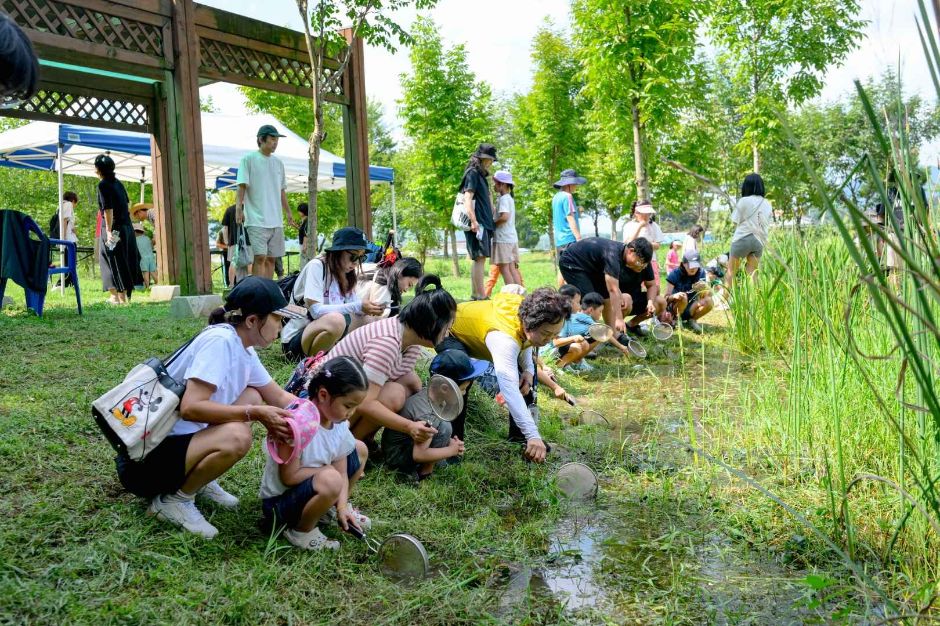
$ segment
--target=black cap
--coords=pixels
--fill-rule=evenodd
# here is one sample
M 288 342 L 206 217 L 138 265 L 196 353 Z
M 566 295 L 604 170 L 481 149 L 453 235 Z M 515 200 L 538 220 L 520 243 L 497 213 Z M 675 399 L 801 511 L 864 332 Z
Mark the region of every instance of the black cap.
M 485 372 L 489 365 L 487 361 L 470 358 L 464 351 L 456 349 L 447 349 L 438 354 L 432 361 L 430 365 L 430 374 L 435 375 L 441 375 L 457 382 L 461 382 L 479 377 Z
M 492 159 L 493 161 L 497 161 L 497 152 L 494 145 L 487 143 L 480 143 L 477 149 L 473 156 L 482 159 Z
M 682 261 L 689 269 L 697 269 L 701 268 L 701 256 L 697 251 L 691 250 L 684 253 Z
M 279 133 L 277 129 L 273 125 L 267 124 L 262 126 L 258 129 L 257 136 L 259 137 L 268 136 L 283 137 L 287 136 Z
M 355 227 L 345 227 L 338 230 L 334 233 L 331 246 L 326 251 L 362 250 L 368 250 L 368 243 L 365 238 L 363 231 Z
M 225 310 L 230 312 L 239 311 L 243 317 L 254 314 L 264 316 L 273 313 L 289 319 L 298 319 L 304 317 L 306 312 L 299 307 L 289 307 L 288 302 L 274 280 L 253 276 L 248 276 L 240 281 L 226 296 Z

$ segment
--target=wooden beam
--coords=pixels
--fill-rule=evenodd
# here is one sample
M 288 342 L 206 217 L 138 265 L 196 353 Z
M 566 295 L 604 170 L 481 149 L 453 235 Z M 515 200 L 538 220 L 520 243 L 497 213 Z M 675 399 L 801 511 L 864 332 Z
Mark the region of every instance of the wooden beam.
M 66 4 L 115 16 L 158 26 L 162 26 L 170 15 L 170 6 L 168 0 L 56 0 L 61 4 Z
M 54 61 L 156 79 L 160 78 L 164 69 L 171 69 L 163 59 L 136 52 L 132 52 L 114 47 L 43 32 L 24 27 L 24 31 L 33 44 L 39 58 Z
M 352 39 L 352 29 L 344 29 L 342 33 L 351 46 L 351 56 L 343 78 L 344 92 L 349 104 L 343 108 L 343 117 L 348 218 L 350 224 L 361 228 L 370 239 L 372 235 L 372 222 L 369 171 L 367 103 L 365 91 L 363 43 L 361 38 Z
M 64 89 L 98 97 L 99 93 L 106 92 L 122 100 L 135 101 L 150 105 L 153 97 L 153 83 L 147 83 L 94 74 L 50 66 L 42 66 L 41 71 L 41 78 L 40 89 Z

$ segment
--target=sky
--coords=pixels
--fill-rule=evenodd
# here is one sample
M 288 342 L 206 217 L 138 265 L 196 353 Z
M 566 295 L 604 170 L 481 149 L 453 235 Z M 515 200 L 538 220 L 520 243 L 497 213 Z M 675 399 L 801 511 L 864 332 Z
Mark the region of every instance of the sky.
M 433 10 L 426 11 L 439 26 L 442 37 L 447 45 L 463 43 L 467 49 L 469 65 L 476 75 L 490 84 L 497 95 L 528 91 L 531 79 L 530 44 L 538 28 L 549 18 L 557 25 L 567 26 L 570 21 L 570 0 L 441 0 Z M 834 100 L 853 89 L 853 78 L 864 79 L 887 65 L 897 66 L 900 59 L 902 76 L 906 89 L 931 97 L 932 87 L 917 34 L 914 17 L 918 0 L 861 0 L 862 18 L 869 22 L 861 46 L 848 57 L 842 67 L 829 70 L 821 99 Z M 380 100 L 395 135 L 400 136 L 396 102 L 401 96 L 399 76 L 409 70 L 408 52 L 403 48 L 392 54 L 383 49 L 368 47 L 365 54 L 366 91 L 368 96 Z M 298 30 L 304 28 L 293 0 L 201 0 L 204 4 Z M 202 88 L 203 95 L 211 95 L 215 106 L 223 113 L 237 114 L 244 111 L 243 99 L 232 85 L 214 85 Z M 409 26 L 418 14 L 415 10 L 406 10 L 398 15 L 398 22 Z

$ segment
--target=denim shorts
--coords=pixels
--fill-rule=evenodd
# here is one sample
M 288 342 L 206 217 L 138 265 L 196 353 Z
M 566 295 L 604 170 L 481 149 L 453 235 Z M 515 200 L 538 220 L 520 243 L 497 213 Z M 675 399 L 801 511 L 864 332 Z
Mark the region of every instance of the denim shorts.
M 268 498 L 262 499 L 262 511 L 265 524 L 269 526 L 280 525 L 285 525 L 289 528 L 295 528 L 302 517 L 303 511 L 308 502 L 316 496 L 316 491 L 314 485 L 315 477 L 311 477 L 279 495 Z M 361 466 L 356 448 L 347 457 L 347 477 L 351 478 Z

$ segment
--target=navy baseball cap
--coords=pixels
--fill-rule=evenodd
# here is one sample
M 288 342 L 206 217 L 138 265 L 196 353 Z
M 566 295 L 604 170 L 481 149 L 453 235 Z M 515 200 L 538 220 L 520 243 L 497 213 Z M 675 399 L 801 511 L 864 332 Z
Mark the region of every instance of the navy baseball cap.
M 441 375 L 457 382 L 462 382 L 474 379 L 482 375 L 489 366 L 489 362 L 471 358 L 461 350 L 453 349 L 447 349 L 435 356 L 430 365 L 430 374 L 435 375 Z

